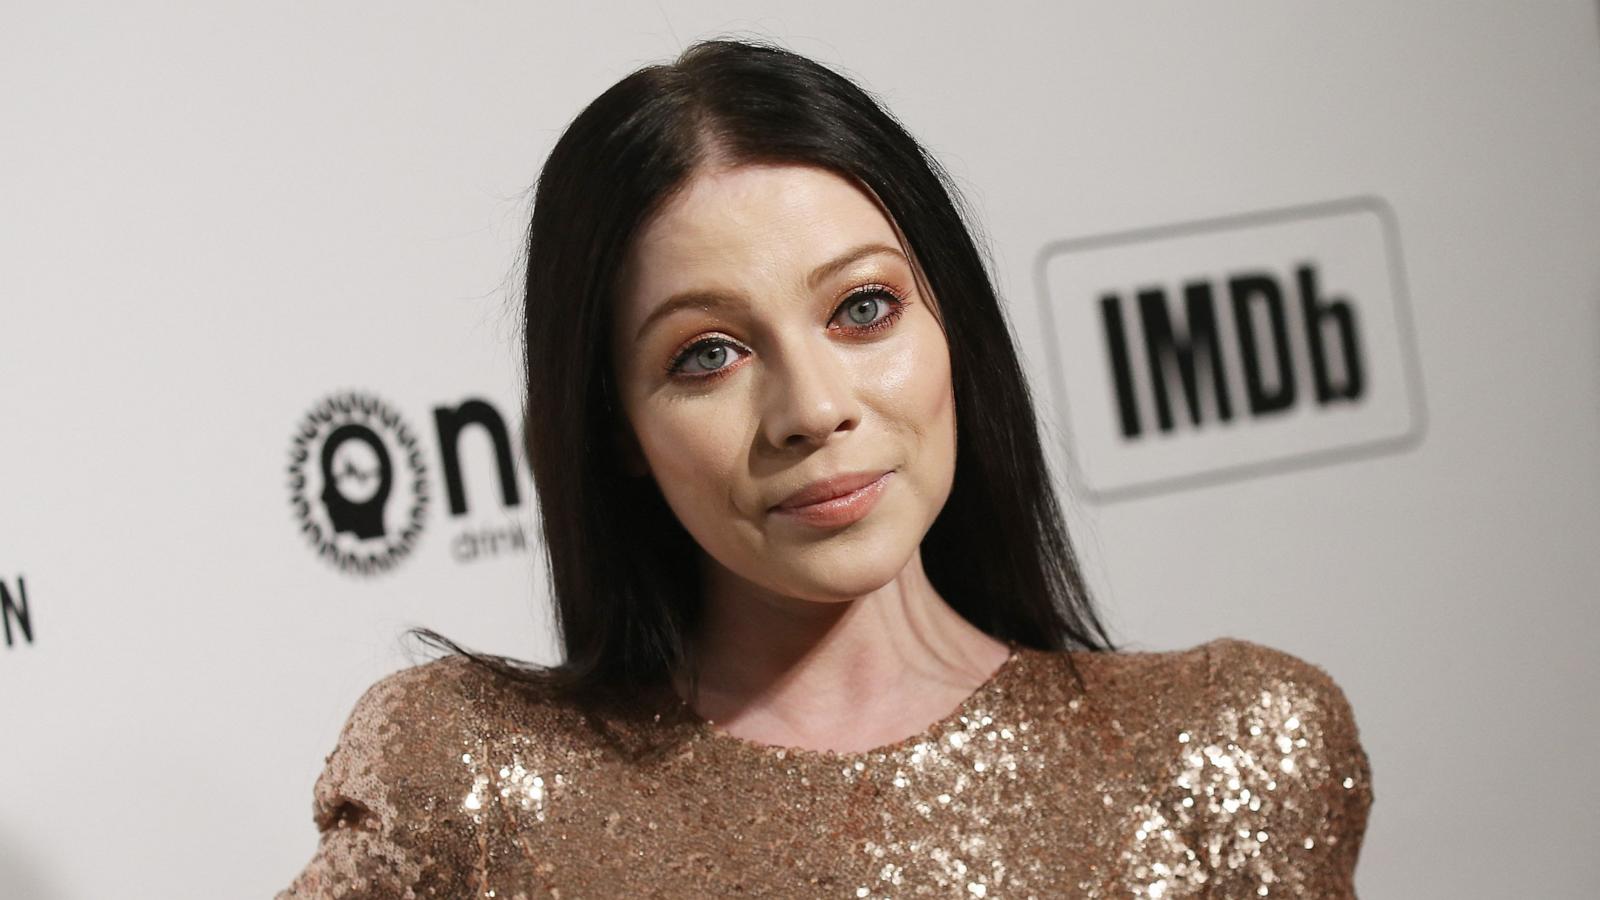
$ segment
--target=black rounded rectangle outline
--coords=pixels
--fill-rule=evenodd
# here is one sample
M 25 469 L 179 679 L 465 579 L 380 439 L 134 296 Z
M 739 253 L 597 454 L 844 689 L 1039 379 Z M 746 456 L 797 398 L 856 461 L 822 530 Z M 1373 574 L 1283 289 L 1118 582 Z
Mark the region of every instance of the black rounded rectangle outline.
M 1068 468 L 1077 493 L 1096 503 L 1107 503 L 1408 451 L 1420 445 L 1427 430 L 1428 419 L 1420 357 L 1401 252 L 1398 218 L 1388 202 L 1375 194 L 1342 199 L 1049 242 L 1040 249 L 1035 259 L 1035 281 L 1041 316 L 1050 337 L 1045 343 L 1053 391 L 1069 439 Z M 1395 317 L 1413 427 L 1400 436 L 1154 480 L 1105 491 L 1092 489 L 1077 463 L 1075 440 L 1050 293 L 1046 275 L 1049 262 L 1056 256 L 1103 247 L 1157 241 L 1202 233 L 1346 215 L 1353 212 L 1375 214 L 1384 236 L 1384 250 L 1395 299 Z

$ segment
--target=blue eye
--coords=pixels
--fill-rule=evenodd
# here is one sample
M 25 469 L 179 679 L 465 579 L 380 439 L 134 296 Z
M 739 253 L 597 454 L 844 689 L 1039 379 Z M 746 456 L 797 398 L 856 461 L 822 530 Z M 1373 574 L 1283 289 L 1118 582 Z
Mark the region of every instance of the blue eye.
M 832 321 L 845 320 L 843 331 L 857 335 L 874 332 L 892 326 L 904 311 L 908 301 L 884 285 L 870 285 L 852 292 L 838 307 Z M 748 350 L 726 337 L 709 337 L 687 347 L 670 362 L 666 369 L 668 375 L 688 380 L 713 378 L 732 367 Z
M 854 292 L 842 304 L 840 310 L 848 321 L 858 327 L 848 330 L 859 331 L 873 331 L 889 325 L 901 313 L 906 302 L 886 287 L 874 285 Z
M 736 346 L 723 339 L 710 339 L 692 345 L 673 361 L 670 371 L 674 373 L 695 374 L 713 373 L 727 367 L 735 360 L 729 354 L 740 352 Z
M 857 299 L 853 299 L 846 307 L 847 314 L 851 320 L 860 325 L 868 325 L 878 318 L 878 309 L 886 309 L 886 304 L 879 299 L 868 295 L 862 295 Z

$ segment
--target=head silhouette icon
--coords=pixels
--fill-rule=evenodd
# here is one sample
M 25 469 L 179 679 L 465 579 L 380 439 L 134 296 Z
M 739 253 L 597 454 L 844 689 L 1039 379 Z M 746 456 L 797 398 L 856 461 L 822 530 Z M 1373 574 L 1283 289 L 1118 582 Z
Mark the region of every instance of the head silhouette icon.
M 339 427 L 329 434 L 322 447 L 320 458 L 323 486 L 321 498 L 333 528 L 338 533 L 351 533 L 361 540 L 385 536 L 384 513 L 393 478 L 391 460 L 379 436 L 365 425 L 350 423 Z

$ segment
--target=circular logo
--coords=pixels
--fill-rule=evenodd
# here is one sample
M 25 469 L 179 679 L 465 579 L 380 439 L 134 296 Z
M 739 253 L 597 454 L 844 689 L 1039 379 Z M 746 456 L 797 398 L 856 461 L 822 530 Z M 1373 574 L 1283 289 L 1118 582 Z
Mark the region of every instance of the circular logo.
M 291 504 L 302 531 L 318 555 L 342 571 L 363 575 L 387 572 L 410 553 L 422 533 L 429 500 L 425 465 L 416 434 L 392 407 L 370 394 L 353 391 L 326 397 L 303 418 L 292 440 L 289 470 Z

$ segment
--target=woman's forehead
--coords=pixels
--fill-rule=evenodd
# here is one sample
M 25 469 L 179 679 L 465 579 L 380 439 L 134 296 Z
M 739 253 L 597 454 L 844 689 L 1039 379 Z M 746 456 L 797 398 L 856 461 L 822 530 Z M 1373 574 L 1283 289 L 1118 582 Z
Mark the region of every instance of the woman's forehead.
M 857 183 L 826 169 L 801 165 L 749 164 L 699 172 L 642 228 L 629 255 L 633 289 L 661 299 L 675 291 L 698 287 L 693 280 L 718 275 L 785 276 L 817 265 L 866 242 L 875 241 L 903 250 L 899 237 L 874 197 Z

